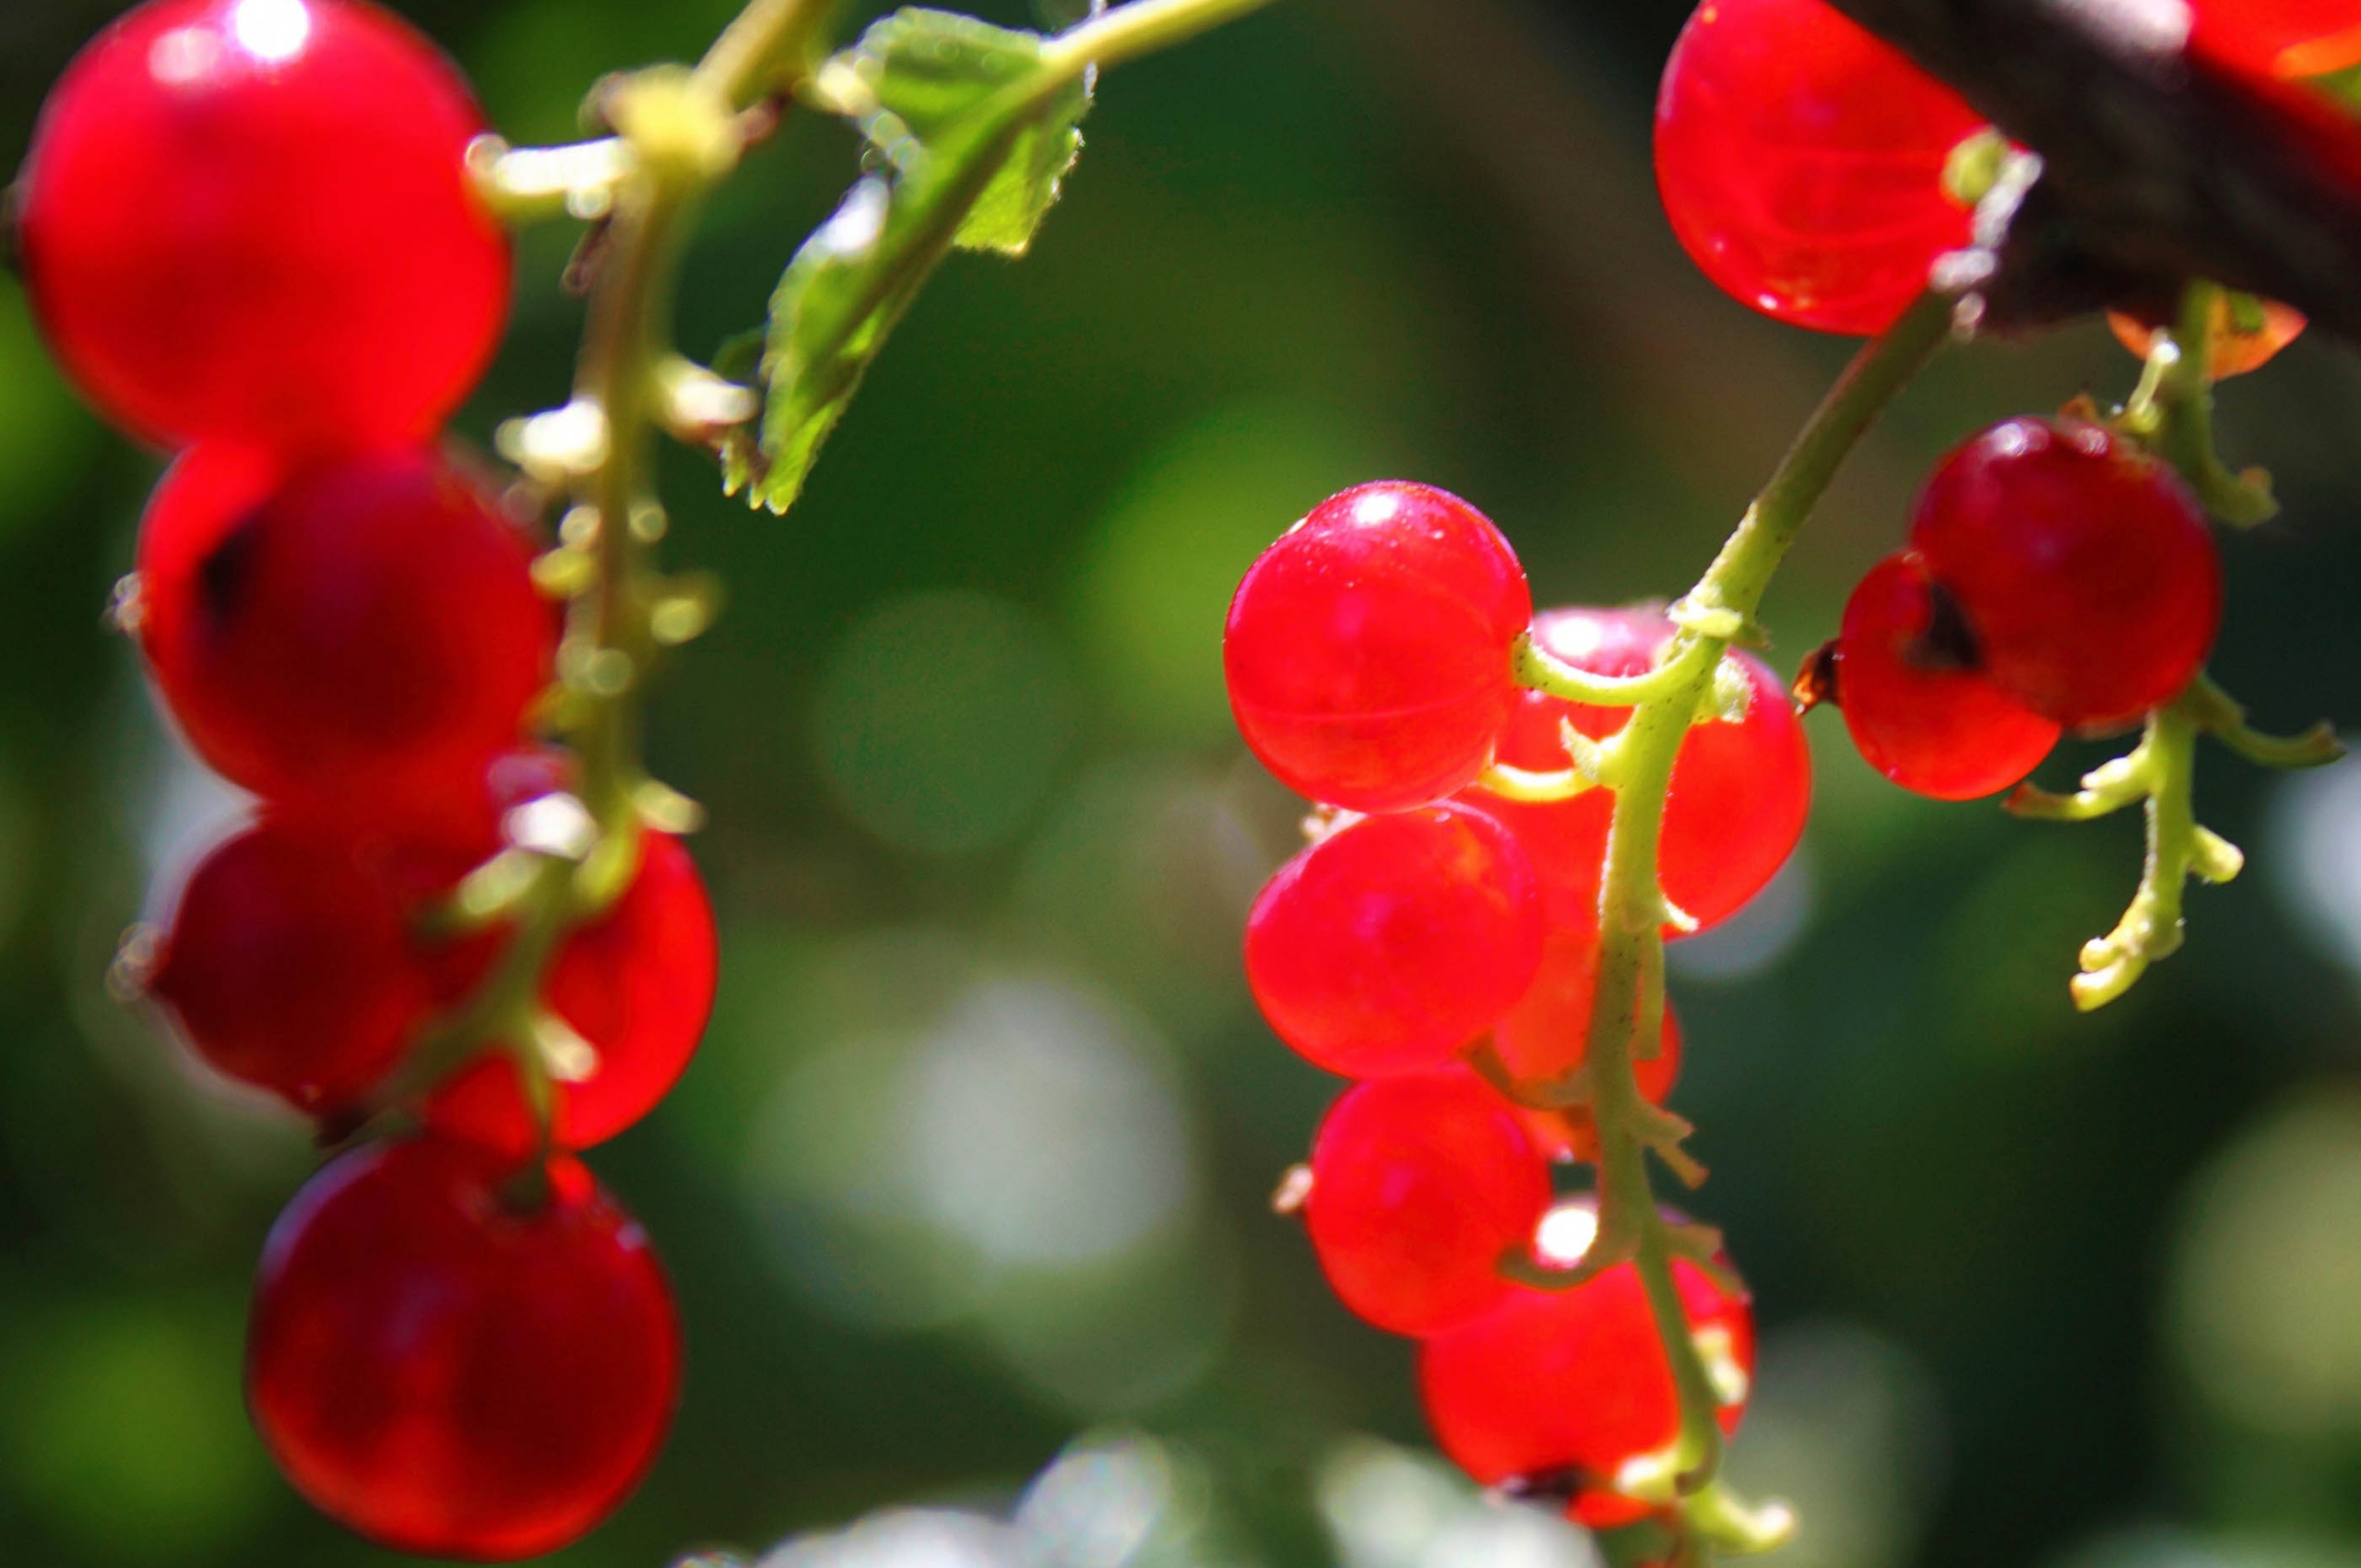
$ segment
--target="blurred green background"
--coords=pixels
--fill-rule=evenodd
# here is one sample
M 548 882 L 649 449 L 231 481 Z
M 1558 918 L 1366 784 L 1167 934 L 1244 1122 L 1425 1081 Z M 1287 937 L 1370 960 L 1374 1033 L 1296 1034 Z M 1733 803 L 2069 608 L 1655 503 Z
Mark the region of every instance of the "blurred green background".
M 1645 147 L 1653 77 L 1682 14 L 1677 0 L 1287 0 L 1271 13 L 1109 78 L 1067 199 L 1024 263 L 955 256 L 895 340 L 790 518 L 724 504 L 707 464 L 674 453 L 672 558 L 725 573 L 730 611 L 659 694 L 651 740 L 659 772 L 713 808 L 698 848 L 726 927 L 719 1017 L 677 1096 L 594 1162 L 655 1233 L 682 1290 L 693 1356 L 678 1434 L 646 1491 L 564 1564 L 651 1568 L 708 1543 L 793 1568 L 1003 1568 L 1016 1563 L 1572 1568 L 1593 1549 L 1567 1527 L 1474 1503 L 1424 1456 L 1406 1347 L 1349 1321 L 1265 1197 L 1336 1088 L 1266 1035 L 1238 978 L 1237 929 L 1256 884 L 1289 849 L 1297 807 L 1240 753 L 1219 690 L 1218 628 L 1229 589 L 1256 550 L 1329 490 L 1389 472 L 1457 489 L 1502 522 L 1548 603 L 1675 593 L 1694 576 L 1845 351 L 1723 300 L 1680 257 L 1653 201 Z M 1869 776 L 1821 714 L 1815 821 L 1797 864 L 1746 916 L 1673 956 L 1692 1064 L 1676 1097 L 1715 1177 L 1695 1206 L 1729 1228 L 1768 1336 L 1736 1478 L 1804 1510 L 1790 1568 L 2361 1564 L 2361 765 L 2287 782 L 2206 755 L 2204 815 L 2253 854 L 2244 880 L 2192 895 L 2190 946 L 2094 1019 L 2066 1003 L 2076 944 L 2110 925 L 2137 875 L 2137 822 L 2058 828 L 1912 799 Z M 302 1131 L 201 1081 L 101 984 L 115 939 L 222 800 L 163 739 L 125 646 L 100 624 L 157 460 L 100 430 L 48 370 L 15 286 L 0 279 L 0 1562 L 40 1568 L 326 1568 L 390 1562 L 309 1514 L 268 1469 L 239 1407 L 241 1303 L 263 1229 L 312 1161 Z M 2361 378 L 2349 353 L 2309 339 L 2224 397 L 2225 448 L 2277 473 L 2285 517 L 2225 546 L 2233 608 L 2215 669 L 2272 725 L 2361 720 Z M 2128 387 L 2132 364 L 2094 327 L 1946 357 L 1857 457 L 1770 603 L 1783 668 L 1831 634 L 1845 588 L 1899 536 L 1914 476 L 1980 421 Z M 399 6 L 459 56 L 512 139 L 561 138 L 599 72 L 698 51 L 727 0 L 407 0 Z M 757 320 L 777 267 L 856 173 L 848 133 L 801 121 L 753 160 L 711 211 L 682 290 L 682 342 L 699 353 Z M 572 235 L 528 235 L 512 340 L 462 431 L 562 399 L 580 311 L 553 286 Z M 0 4 L 0 167 L 19 157 L 42 89 L 113 0 Z M 2058 784 L 2102 754 L 2070 747 L 2043 777 Z

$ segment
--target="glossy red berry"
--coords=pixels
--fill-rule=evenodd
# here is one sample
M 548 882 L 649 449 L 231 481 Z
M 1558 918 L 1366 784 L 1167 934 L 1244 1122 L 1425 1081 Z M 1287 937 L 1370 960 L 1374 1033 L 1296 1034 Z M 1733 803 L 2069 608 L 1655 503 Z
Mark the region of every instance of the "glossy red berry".
M 1359 811 L 1392 811 L 1433 801 L 1468 783 L 1488 763 L 1517 695 L 1511 670 L 1512 647 L 1531 618 L 1531 601 L 1523 571 L 1505 540 L 1481 512 L 1444 492 L 1415 483 L 1382 481 L 1357 486 L 1326 500 L 1264 552 L 1243 579 L 1229 611 L 1223 652 L 1233 714 L 1249 746 L 1282 781 L 1311 799 Z
M 1752 654 L 1730 651 L 1748 675 L 1751 697 L 1744 718 L 1737 722 L 1716 719 L 1692 727 L 1683 741 L 1670 782 L 1659 850 L 1659 879 L 1667 897 L 1706 927 L 1733 913 L 1776 873 L 1799 839 L 1809 804 L 1811 766 L 1802 728 L 1778 678 Z M 1462 797 L 1508 825 L 1531 854 L 1546 888 L 1550 923 L 1560 929 L 1596 928 L 1612 797 L 1602 790 L 1544 804 L 1511 802 L 1477 787 Z M 1536 617 L 1532 633 L 1539 645 L 1570 664 L 1599 675 L 1628 676 L 1646 671 L 1674 628 L 1657 610 L 1554 609 Z M 1569 766 L 1559 727 L 1569 719 L 1583 734 L 1604 739 L 1628 723 L 1630 709 L 1570 704 L 1540 693 L 1525 691 L 1499 750 L 1502 763 L 1543 773 Z
M 1684 27 L 1662 77 L 1655 123 L 1655 162 L 1660 196 L 1679 242 L 1708 277 L 1731 296 L 1781 320 L 1829 331 L 1865 335 L 1883 330 L 1925 286 L 1936 257 L 1969 243 L 1971 214 L 1946 196 L 1941 179 L 1951 148 L 1983 126 L 1962 99 L 1822 0 L 1704 0 Z
M 678 838 L 651 831 L 644 836 L 641 865 L 629 888 L 605 915 L 570 934 L 551 965 L 542 992 L 543 1004 L 597 1053 L 588 1077 L 557 1086 L 552 1134 L 559 1147 L 582 1148 L 605 1141 L 645 1117 L 678 1080 L 701 1039 L 712 1005 L 717 978 L 717 939 L 713 913 L 695 866 Z M 433 1128 L 522 1157 L 534 1147 L 537 1134 L 508 1055 L 494 1051 L 449 1079 L 429 1100 L 428 1118 Z
M 1904 551 L 1880 561 L 1857 585 L 1846 604 L 1834 650 L 1835 699 L 1862 758 L 1898 785 L 1940 800 L 1967 800 L 1993 793 L 2023 780 L 2046 756 L 2059 738 L 2059 726 L 2010 697 L 1969 662 L 1974 650 L 1945 645 L 1966 640 L 1938 625 L 1938 598 L 1916 552 Z
M 1490 1044 L 1502 1067 L 1521 1084 L 1544 1085 L 1565 1078 L 1583 1068 L 1588 1060 L 1600 954 L 1600 941 L 1593 929 L 1560 927 L 1550 931 L 1538 973 L 1524 996 L 1493 1028 Z M 1529 1133 L 1550 1158 L 1590 1158 L 1594 1150 L 1587 1111 L 1519 1109 Z M 1646 1058 L 1634 1053 L 1633 1069 L 1640 1094 L 1650 1103 L 1662 1105 L 1678 1077 L 1682 1048 L 1678 1022 L 1667 1004 L 1656 1053 Z
M 30 302 L 58 355 L 94 404 L 134 432 L 170 445 L 228 436 L 273 445 L 338 445 L 425 438 L 467 395 L 496 347 L 507 308 L 511 262 L 505 235 L 473 194 L 462 154 L 484 125 L 463 79 L 433 46 L 388 12 L 355 0 L 148 0 L 101 32 L 75 60 L 45 102 L 23 171 L 20 245 Z
M 2095 424 L 2021 417 L 1989 427 L 1948 455 L 1928 481 L 1915 506 L 1910 539 L 1932 579 L 1954 596 L 1988 679 L 2034 711 L 2069 727 L 2125 723 L 2177 695 L 2201 666 L 2220 624 L 2223 597 L 2221 564 L 2204 517 L 2185 484 L 2162 462 Z
M 1532 866 L 1514 838 L 1492 819 L 1465 806 L 1445 804 L 1356 821 L 1329 834 L 1282 868 L 1264 889 L 1249 915 L 1245 945 L 1247 980 L 1265 1016 L 1283 1040 L 1315 1064 L 1349 1076 L 1373 1076 L 1436 1066 L 1489 1028 L 1525 992 L 1540 963 L 1544 931 L 1540 888 Z
M 148 980 L 148 993 L 166 1007 L 199 1057 L 232 1078 L 270 1090 L 310 1114 L 331 1113 L 364 1097 L 392 1069 L 433 1010 L 429 954 L 412 933 L 390 887 L 343 839 L 267 818 L 213 849 L 197 866 L 182 891 Z
M 2251 71 L 2289 78 L 2319 77 L 2361 64 L 2361 6 L 2353 0 L 2192 0 L 2191 49 Z
M 1471 1070 L 1455 1063 L 1436 1069 L 1363 1083 L 1347 1091 L 1331 1109 L 1314 1141 L 1306 1221 L 1321 1266 L 1347 1308 L 1379 1327 L 1413 1336 L 1435 1333 L 1471 1318 L 1504 1299 L 1511 1287 L 1498 1270 L 1503 1256 L 1527 1250 L 1551 1199 L 1548 1166 L 1515 1116 Z
M 1626 1262 L 1570 1290 L 1556 1291 L 1516 1286 L 1500 1305 L 1463 1325 L 1423 1341 L 1418 1376 L 1429 1421 L 1442 1450 L 1483 1485 L 1522 1479 L 1572 1486 L 1577 1516 L 1600 1526 L 1628 1523 L 1646 1513 L 1644 1506 L 1612 1492 L 1612 1481 L 1629 1461 L 1665 1450 L 1677 1437 L 1680 1415 L 1673 1377 L 1634 1265 Z M 1687 1323 L 1714 1360 L 1741 1376 L 1750 1375 L 1755 1350 L 1751 1310 L 1746 1298 L 1728 1294 L 1685 1260 L 1672 1265 Z M 1743 1393 L 1724 1403 L 1719 1416 L 1725 1431 L 1734 1431 L 1744 1410 Z
M 476 802 L 490 761 L 518 742 L 527 708 L 550 678 L 556 619 L 531 582 L 529 544 L 476 484 L 435 451 L 410 447 L 289 469 L 243 448 L 199 447 L 172 467 L 149 505 L 139 545 L 140 641 L 160 694 L 197 754 L 230 779 L 308 815 L 381 825 L 446 814 L 454 799 Z
M 279 1468 L 312 1503 L 372 1541 L 428 1556 L 507 1561 L 554 1550 L 597 1526 L 634 1490 L 658 1451 L 676 1404 L 682 1366 L 677 1316 L 668 1283 L 638 1225 L 571 1158 L 556 1158 L 538 1204 L 520 1194 L 516 1166 L 483 1150 L 431 1137 L 357 1147 L 315 1175 L 279 1218 L 266 1246 L 251 1314 L 245 1384 L 253 1418 Z

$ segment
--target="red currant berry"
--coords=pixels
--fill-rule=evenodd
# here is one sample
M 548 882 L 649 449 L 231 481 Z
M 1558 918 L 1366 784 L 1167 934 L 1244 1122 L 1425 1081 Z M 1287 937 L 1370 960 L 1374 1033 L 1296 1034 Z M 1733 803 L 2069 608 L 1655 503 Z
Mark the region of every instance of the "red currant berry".
M 1948 455 L 1928 481 L 1916 503 L 1910 538 L 1932 579 L 1954 596 L 1990 682 L 2036 712 L 2068 727 L 2124 723 L 2175 696 L 2196 674 L 2213 643 L 2222 615 L 2223 586 L 2219 558 L 2198 504 L 2170 468 L 2096 424 L 2019 417 L 1992 426 Z
M 1445 804 L 1358 821 L 1334 831 L 1280 869 L 1259 897 L 1249 916 L 1244 951 L 1248 980 L 1264 1014 L 1281 1039 L 1313 1063 L 1348 1076 L 1373 1076 L 1436 1066 L 1501 1017 L 1527 988 L 1540 962 L 1544 932 L 1540 888 L 1531 864 L 1513 836 L 1491 819 L 1465 806 Z
M 1359 1084 L 1338 1099 L 1323 1123 L 1313 1146 L 1306 1222 L 1323 1269 L 1343 1302 L 1364 1320 L 1395 1333 L 1420 1336 L 1454 1326 L 1499 1302 L 1511 1289 L 1498 1270 L 1503 1256 L 1528 1249 L 1551 1198 L 1548 1168 L 1514 1115 L 1471 1070 L 1454 1063 L 1437 1069 Z
M 134 432 L 170 444 L 228 436 L 282 447 L 422 439 L 466 397 L 496 347 L 506 312 L 511 264 L 505 235 L 473 194 L 462 155 L 483 124 L 463 79 L 433 46 L 389 13 L 355 0 L 150 0 L 111 25 L 75 59 L 44 106 L 23 172 L 20 242 L 31 304 L 61 359 L 94 403 Z
M 1775 873 L 1800 837 L 1809 802 L 1811 767 L 1803 730 L 1778 678 L 1750 653 L 1730 651 L 1748 675 L 1751 698 L 1742 720 L 1714 719 L 1693 727 L 1683 741 L 1672 774 L 1659 849 L 1659 880 L 1667 897 L 1704 928 L 1734 912 Z M 1596 928 L 1612 796 L 1602 790 L 1544 804 L 1511 802 L 1477 787 L 1462 798 L 1511 826 L 1542 874 L 1551 925 L 1565 929 Z M 1596 675 L 1627 676 L 1646 672 L 1674 627 L 1655 609 L 1564 609 L 1543 612 L 1533 624 L 1535 641 L 1562 660 Z M 1501 761 L 1531 771 L 1558 771 L 1571 765 L 1559 731 L 1565 719 L 1592 739 L 1610 736 L 1629 721 L 1630 709 L 1575 705 L 1529 690 L 1524 693 L 1501 745 Z
M 1971 214 L 1946 196 L 1941 180 L 1950 149 L 1982 127 L 1981 118 L 1947 88 L 1821 0 L 1706 0 L 1689 19 L 1665 67 L 1655 118 L 1655 163 L 1660 195 L 1679 242 L 1708 277 L 1732 297 L 1782 320 L 1827 331 L 1866 335 L 1882 331 L 1925 286 L 1936 257 L 1969 244 Z
M 288 469 L 241 448 L 199 447 L 175 464 L 151 501 L 139 540 L 140 639 L 160 692 L 196 752 L 230 779 L 312 816 L 383 825 L 448 814 L 453 801 L 477 802 L 488 763 L 517 742 L 527 708 L 549 680 L 557 620 L 530 580 L 530 546 L 481 491 L 441 455 L 418 447 Z
M 2310 78 L 2341 71 L 2361 63 L 2361 6 L 2353 0 L 2193 0 L 2192 50 L 2248 70 L 2287 78 Z
M 270 1090 L 309 1114 L 331 1113 L 362 1099 L 392 1069 L 433 1007 L 428 954 L 414 941 L 393 892 L 343 841 L 268 817 L 215 848 L 197 866 L 183 890 L 148 983 L 201 1058 L 232 1078 Z
M 509 1561 L 557 1550 L 597 1526 L 634 1490 L 658 1451 L 676 1404 L 681 1372 L 679 1326 L 670 1290 L 641 1229 L 578 1163 L 564 1156 L 550 1162 L 546 1193 L 531 1203 L 517 1194 L 517 1168 L 486 1151 L 430 1137 L 355 1148 L 314 1177 L 274 1226 L 264 1253 L 250 1321 L 246 1382 L 250 1410 L 278 1466 L 312 1503 L 370 1539 L 398 1551 L 475 1560 Z
M 1523 1478 L 1572 1485 L 1577 1516 L 1600 1526 L 1628 1523 L 1647 1512 L 1644 1506 L 1613 1492 L 1612 1482 L 1629 1461 L 1666 1450 L 1678 1437 L 1680 1413 L 1673 1376 L 1634 1265 L 1626 1262 L 1572 1289 L 1556 1291 L 1516 1286 L 1500 1305 L 1465 1324 L 1423 1341 L 1418 1360 L 1421 1397 L 1440 1447 L 1480 1483 L 1490 1486 Z M 1752 1315 L 1747 1298 L 1728 1294 L 1686 1261 L 1675 1261 L 1673 1270 L 1687 1323 L 1714 1363 L 1738 1381 L 1751 1375 L 1754 1352 Z M 1735 1431 L 1744 1408 L 1743 1390 L 1728 1389 L 1719 1417 L 1725 1431 Z
M 1568 1077 L 1587 1064 L 1600 954 L 1600 940 L 1592 929 L 1560 927 L 1550 931 L 1539 972 L 1523 998 L 1494 1027 L 1491 1037 L 1493 1051 L 1509 1075 L 1522 1084 L 1543 1085 Z M 1633 1060 L 1638 1090 L 1649 1103 L 1662 1105 L 1677 1078 L 1682 1045 L 1676 1018 L 1667 1004 L 1656 1054 Z M 1539 1111 L 1527 1121 L 1547 1153 L 1554 1157 L 1586 1157 L 1590 1144 L 1580 1134 L 1587 1116 L 1572 1124 L 1564 1112 Z
M 2057 743 L 2060 727 L 2018 704 L 1944 644 L 1936 593 L 1914 551 L 1885 557 L 1857 585 L 1846 604 L 1834 653 L 1835 699 L 1862 757 L 1892 782 L 1942 801 L 1974 799 L 2011 787 L 2030 773 Z
M 1359 811 L 1393 811 L 1433 801 L 1468 783 L 1488 763 L 1517 695 L 1511 670 L 1513 644 L 1530 621 L 1531 604 L 1524 572 L 1505 540 L 1481 512 L 1444 492 L 1418 484 L 1382 481 L 1347 490 L 1322 504 L 1264 552 L 1243 578 L 1228 613 L 1224 651 L 1229 695 L 1240 730 L 1254 753 L 1283 782 L 1311 799 Z
M 557 1086 L 552 1134 L 559 1147 L 585 1148 L 605 1141 L 644 1118 L 677 1081 L 698 1044 L 710 1012 L 717 980 L 717 939 L 713 916 L 701 879 L 685 848 L 670 835 L 645 834 L 641 865 L 629 888 L 606 914 L 569 934 L 552 965 L 541 993 L 544 1004 L 596 1052 L 588 1076 Z M 480 1142 L 519 1158 L 533 1151 L 537 1134 L 509 1056 L 488 1052 L 439 1087 L 427 1107 L 430 1124 L 438 1131 Z

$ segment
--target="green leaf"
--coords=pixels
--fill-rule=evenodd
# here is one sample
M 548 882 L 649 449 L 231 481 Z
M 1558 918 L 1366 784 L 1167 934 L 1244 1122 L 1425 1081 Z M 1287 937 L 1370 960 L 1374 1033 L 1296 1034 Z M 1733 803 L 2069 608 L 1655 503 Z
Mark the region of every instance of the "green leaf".
M 765 406 L 752 438 L 742 433 L 724 447 L 725 488 L 779 513 L 791 505 L 875 355 L 938 262 L 955 245 L 1021 254 L 1050 203 L 1080 142 L 1076 124 L 1089 101 L 1086 84 L 1044 61 L 1041 39 L 947 13 L 911 9 L 875 23 L 856 46 L 830 61 L 814 78 L 813 97 L 860 124 L 887 168 L 857 183 L 836 212 L 801 246 L 774 291 L 761 369 Z

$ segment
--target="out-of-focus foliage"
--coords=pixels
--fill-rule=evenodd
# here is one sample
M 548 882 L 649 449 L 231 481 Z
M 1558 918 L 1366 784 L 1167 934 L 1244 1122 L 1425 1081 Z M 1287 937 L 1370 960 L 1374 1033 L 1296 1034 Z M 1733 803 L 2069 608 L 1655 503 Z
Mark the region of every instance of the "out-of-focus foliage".
M 1755 319 L 1693 276 L 1655 209 L 1644 148 L 1654 69 L 1680 18 L 1674 0 L 1287 0 L 1266 15 L 1104 81 L 1086 154 L 1026 260 L 954 255 L 897 331 L 787 520 L 746 513 L 694 454 L 667 458 L 674 556 L 726 575 L 730 610 L 657 696 L 657 766 L 713 809 L 698 845 L 726 927 L 721 1014 L 678 1095 L 593 1162 L 646 1220 L 679 1279 L 693 1350 L 680 1431 L 644 1494 L 564 1564 L 651 1568 L 707 1545 L 775 1568 L 1025 1563 L 1584 1568 L 1592 1547 L 1571 1529 L 1478 1504 L 1425 1454 L 1405 1346 L 1351 1324 L 1265 1197 L 1335 1089 L 1260 1027 L 1237 976 L 1239 921 L 1300 813 L 1240 754 L 1221 700 L 1217 640 L 1228 591 L 1258 548 L 1332 488 L 1391 472 L 1463 491 L 1512 534 L 1546 603 L 1675 593 L 1696 574 L 1845 351 Z M 2205 815 L 2254 853 L 2246 879 L 2192 896 L 2190 944 L 2106 1014 L 2076 1016 L 2064 990 L 2078 941 L 2110 923 L 2136 877 L 2136 824 L 2051 828 L 1909 799 L 1869 775 L 1819 715 L 1817 813 L 1802 860 L 1753 910 L 1672 956 L 1691 1066 L 1676 1098 L 1715 1175 L 1694 1206 L 1729 1229 L 1767 1330 L 1757 1403 L 1735 1473 L 1804 1507 L 1796 1568 L 2342 1568 L 2361 1554 L 2361 765 L 2284 783 L 2209 754 Z M 200 1081 L 101 985 L 115 937 L 226 805 L 174 756 L 101 612 L 157 462 L 99 430 L 46 367 L 17 292 L 0 288 L 0 1562 L 48 1568 L 344 1568 L 391 1562 L 312 1516 L 270 1473 L 238 1409 L 239 1307 L 263 1229 L 313 1158 L 299 1130 Z M 2232 597 L 2218 672 L 2270 724 L 2361 719 L 2361 382 L 2348 355 L 2311 340 L 2223 393 L 2225 450 L 2276 470 L 2285 517 L 2225 544 Z M 1914 477 L 1975 423 L 2133 379 L 2103 328 L 1952 355 L 1895 410 L 1812 525 L 1767 608 L 1785 666 L 1829 634 L 1846 586 L 1900 535 Z M 727 0 L 401 0 L 471 68 L 495 122 L 517 141 L 563 137 L 599 71 L 697 51 Z M 701 353 L 760 321 L 783 262 L 858 177 L 858 137 L 806 117 L 761 152 L 711 208 L 682 291 L 682 342 Z M 572 236 L 529 234 L 514 335 L 462 432 L 563 398 L 580 310 L 553 287 Z M 112 0 L 0 4 L 0 161 L 14 163 L 43 87 Z M 2042 777 L 2058 785 L 2100 754 L 2069 749 Z

